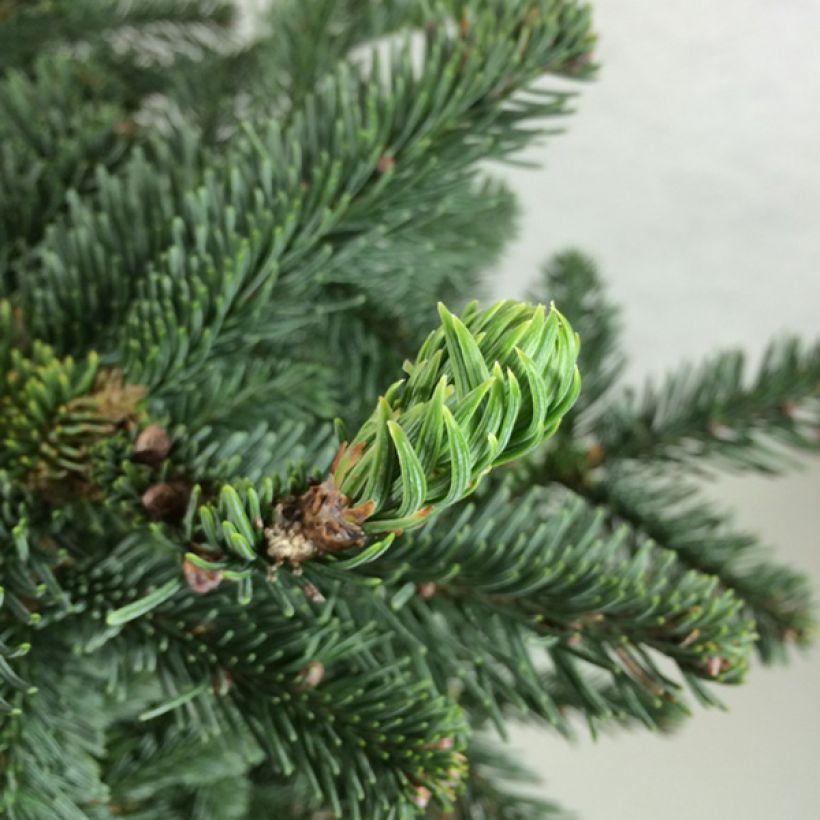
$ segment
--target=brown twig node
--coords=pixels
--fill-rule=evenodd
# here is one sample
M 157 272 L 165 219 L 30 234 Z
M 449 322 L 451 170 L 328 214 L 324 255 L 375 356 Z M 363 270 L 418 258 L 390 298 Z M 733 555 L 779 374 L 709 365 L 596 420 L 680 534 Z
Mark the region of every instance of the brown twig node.
M 361 524 L 374 513 L 375 504 L 371 501 L 353 508 L 349 507 L 349 499 L 336 487 L 334 479 L 330 476 L 322 482 L 311 485 L 301 496 L 286 499 L 275 508 L 275 518 L 272 524 L 264 529 L 267 546 L 267 553 L 273 560 L 274 571 L 288 561 L 295 569 L 304 561 L 325 553 L 334 553 L 365 544 L 365 535 Z

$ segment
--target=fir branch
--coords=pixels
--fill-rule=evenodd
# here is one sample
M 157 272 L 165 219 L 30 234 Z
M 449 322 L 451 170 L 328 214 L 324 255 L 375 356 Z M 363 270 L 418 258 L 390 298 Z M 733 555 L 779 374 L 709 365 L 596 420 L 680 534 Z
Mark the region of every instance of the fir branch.
M 409 334 L 405 335 L 402 326 L 388 325 L 373 321 L 373 315 L 365 315 L 363 311 L 350 311 L 342 314 L 331 315 L 326 329 L 326 335 L 322 342 L 322 352 L 333 362 L 340 405 L 337 415 L 354 428 L 360 426 L 372 411 L 372 401 L 395 377 L 400 370 L 404 357 L 401 352 L 411 347 L 410 356 L 418 347 L 410 344 Z
M 87 820 L 86 809 L 95 801 L 107 801 L 107 790 L 101 780 L 98 760 L 103 754 L 103 716 L 99 691 L 99 677 L 92 666 L 80 663 L 64 649 L 50 641 L 31 654 L 23 671 L 36 685 L 36 692 L 15 700 L 19 707 L 18 714 L 0 715 L 0 812 L 15 820 L 41 820 L 47 817 L 58 817 L 62 820 Z
M 358 84 L 344 68 L 281 136 L 274 126 L 268 139 L 251 136 L 239 145 L 231 160 L 230 190 L 214 177 L 183 209 L 178 180 L 190 179 L 190 165 L 169 156 L 162 164 L 175 170 L 170 180 L 136 160 L 119 181 L 101 178 L 97 209 L 81 208 L 43 244 L 41 271 L 27 279 L 22 301 L 32 335 L 57 341 L 61 349 L 81 347 L 88 333 L 90 314 L 101 320 L 100 305 L 114 322 L 130 302 L 151 260 L 170 238 L 169 226 L 175 226 L 176 238 L 159 271 L 149 276 L 140 300 L 131 307 L 123 343 L 131 380 L 155 385 L 172 377 L 193 376 L 210 356 L 244 343 L 254 327 L 283 339 L 289 328 L 272 318 L 267 307 L 274 284 L 280 298 L 305 299 L 305 275 L 327 257 L 327 250 L 361 232 L 372 237 L 378 226 L 369 211 L 391 214 L 391 200 L 408 190 L 402 174 L 381 174 L 376 167 L 383 152 L 400 150 L 417 168 L 417 179 L 443 180 L 437 155 L 458 175 L 482 158 L 506 153 L 518 146 L 519 124 L 538 114 L 563 111 L 564 96 L 503 107 L 518 84 L 525 84 L 545 63 L 558 65 L 589 45 L 581 11 L 574 17 L 568 5 L 565 18 L 528 16 L 532 31 L 513 77 L 497 90 L 498 77 L 481 69 L 483 64 L 499 66 L 521 24 L 515 12 L 504 13 L 502 27 L 495 16 L 478 17 L 469 39 L 476 41 L 464 62 L 465 46 L 443 34 L 433 36 L 426 73 L 416 77 L 407 55 L 394 66 L 389 83 Z M 403 106 L 418 107 L 424 89 L 444 72 L 455 71 L 461 78 L 446 102 L 438 101 L 421 121 L 413 113 L 414 131 L 394 106 L 397 92 L 405 94 Z M 317 124 L 333 120 L 340 106 L 358 119 L 361 126 L 331 133 Z M 463 134 L 479 125 L 488 138 L 465 151 Z M 341 192 L 332 181 L 341 172 L 358 181 L 353 190 Z M 291 268 L 301 272 L 303 287 L 285 288 L 285 276 Z M 107 245 L 121 263 L 100 265 L 100 245 Z M 195 234 L 185 237 L 184 222 L 172 218 L 181 211 L 197 225 Z M 121 254 L 119 227 L 122 223 L 135 237 Z M 298 167 L 310 168 L 310 190 L 305 196 Z M 190 252 L 205 240 L 207 251 L 200 260 Z M 553 27 L 567 25 L 567 44 Z M 425 196 L 438 198 L 438 189 L 432 186 Z M 379 99 L 394 98 L 387 110 Z M 370 122 L 374 111 L 385 123 Z M 480 76 L 482 90 L 472 87 Z M 360 97 L 359 109 L 350 107 Z
M 262 422 L 274 428 L 290 423 L 295 419 L 310 420 L 315 424 L 339 414 L 339 387 L 335 382 L 335 374 L 329 366 L 322 364 L 319 354 L 303 361 L 264 357 L 262 353 L 258 358 L 227 357 L 216 362 L 192 382 L 177 385 L 175 390 L 169 390 L 153 407 L 154 417 L 168 417 L 194 431 L 204 426 L 231 429 L 246 429 Z
M 470 177 L 456 177 L 443 186 L 438 180 L 435 189 L 422 188 L 413 167 L 406 169 L 394 167 L 392 173 L 405 176 L 408 180 L 403 201 L 396 201 L 381 227 L 337 248 L 322 273 L 322 281 L 329 287 L 339 286 L 351 294 L 360 294 L 364 302 L 356 313 L 366 317 L 371 327 L 374 312 L 380 316 L 379 324 L 387 329 L 388 340 L 406 356 L 412 355 L 427 331 L 427 313 L 440 301 L 463 300 L 463 294 L 481 292 L 480 272 L 491 266 L 514 229 L 515 202 L 510 192 L 497 182 L 486 180 L 477 185 Z M 410 301 L 418 307 L 409 316 L 399 307 Z M 418 200 L 429 201 L 429 207 L 419 208 Z
M 806 646 L 814 630 L 814 609 L 811 590 L 805 575 L 785 566 L 760 561 L 762 550 L 758 537 L 734 530 L 730 517 L 701 499 L 699 490 L 690 483 L 663 478 L 645 469 L 624 466 L 611 468 L 598 480 L 582 490 L 586 497 L 603 506 L 615 521 L 626 521 L 639 532 L 676 553 L 684 565 L 718 578 L 722 586 L 735 592 L 755 619 L 758 636 L 757 649 L 765 662 L 783 660 L 788 644 Z
M 264 63 L 263 74 L 274 79 L 284 112 L 298 110 L 320 80 L 334 69 L 337 63 L 359 44 L 388 34 L 400 26 L 413 21 L 421 5 L 417 0 L 283 0 L 272 5 L 264 19 L 269 31 L 256 46 Z M 268 88 L 265 96 L 269 101 L 272 95 Z
M 87 191 L 95 166 L 115 168 L 130 148 L 136 127 L 129 117 L 129 107 L 122 99 L 122 89 L 95 66 L 78 64 L 65 56 L 39 58 L 34 65 L 30 76 L 10 71 L 0 82 L 0 293 L 10 294 L 15 286 L 15 273 L 26 253 L 42 237 L 46 226 L 65 206 L 65 194 L 70 189 Z
M 750 381 L 745 374 L 743 353 L 736 351 L 719 353 L 697 369 L 686 367 L 669 375 L 661 386 L 648 385 L 640 401 L 631 392 L 601 412 L 594 424 L 604 458 L 683 463 L 697 469 L 710 467 L 778 473 L 794 463 L 789 450 L 818 450 L 820 438 L 820 344 L 808 347 L 791 337 L 769 344 L 755 377 Z
M 196 31 L 197 25 L 225 25 L 232 18 L 232 4 L 219 0 L 136 0 L 130 3 L 119 0 L 43 0 L 5 0 L 0 15 L 0 71 L 15 66 L 27 69 L 38 54 L 50 49 L 85 46 L 98 51 L 106 51 L 115 36 L 127 36 L 129 30 L 146 34 L 163 27 L 170 27 L 178 38 L 186 29 Z
M 114 424 L 127 418 L 134 412 L 136 401 L 142 396 L 139 391 L 122 391 L 122 406 L 117 406 L 111 391 L 98 382 L 99 366 L 96 356 L 89 356 L 85 362 L 76 363 L 70 358 L 59 360 L 48 346 L 35 344 L 31 358 L 25 358 L 16 348 L 11 351 L 9 369 L 0 383 L 0 437 L 4 445 L 0 455 L 0 467 L 12 477 L 37 487 L 84 478 L 83 452 L 92 442 L 111 434 Z
M 246 777 L 252 767 L 263 759 L 262 751 L 247 733 L 233 733 L 206 740 L 198 732 L 180 729 L 173 721 L 142 721 L 138 719 L 114 725 L 109 731 L 107 754 L 110 765 L 103 775 L 110 790 L 112 804 L 128 808 L 129 816 L 139 805 L 148 810 L 158 797 L 164 796 L 173 802 L 187 804 L 190 816 L 194 816 L 207 804 L 212 812 L 204 817 L 240 819 L 245 817 L 250 796 L 250 785 Z M 231 784 L 234 792 L 221 808 L 214 800 L 224 789 L 222 784 Z
M 201 163 L 208 159 L 199 148 L 197 131 L 179 122 L 177 127 L 162 140 L 154 139 L 142 149 L 136 149 L 116 174 L 99 167 L 95 173 L 93 191 L 81 199 L 75 192 L 67 194 L 67 214 L 53 222 L 35 253 L 36 261 L 21 280 L 16 297 L 29 337 L 49 342 L 60 352 L 86 351 L 92 343 L 99 350 L 111 350 L 111 323 L 121 319 L 133 296 L 134 281 L 144 274 L 146 263 L 168 245 L 173 231 L 181 228 L 174 220 L 186 191 L 201 176 Z
M 200 366 L 219 343 L 232 345 L 252 328 L 279 331 L 268 310 L 274 290 L 278 299 L 304 299 L 315 285 L 314 274 L 340 244 L 383 231 L 382 225 L 405 216 L 394 208 L 408 192 L 408 172 L 415 167 L 413 187 L 425 194 L 424 202 L 437 201 L 441 187 L 485 158 L 506 156 L 533 137 L 524 124 L 536 116 L 565 112 L 567 95 L 513 99 L 514 92 L 530 83 L 539 71 L 565 66 L 590 47 L 586 12 L 568 3 L 558 17 L 547 14 L 547 3 L 542 16 L 524 14 L 517 4 L 504 12 L 478 14 L 466 42 L 440 31 L 431 36 L 422 73 L 417 73 L 407 53 L 397 57 L 386 78 L 377 64 L 365 82 L 343 65 L 294 118 L 284 133 L 276 124 L 237 143 L 230 174 L 213 180 L 189 200 L 173 244 L 146 282 L 147 256 L 132 261 L 133 277 L 116 272 L 116 292 L 133 287 L 139 294 L 123 334 L 124 355 L 133 380 L 155 385 Z M 66 261 L 39 281 L 35 289 L 69 295 L 73 305 L 81 293 L 91 300 L 113 274 L 100 270 L 92 281 L 48 284 L 49 277 L 65 278 Z M 55 336 L 54 317 L 61 317 L 66 307 L 52 298 L 47 312 L 38 306 L 31 321 L 42 338 Z M 381 157 L 390 155 L 403 173 L 380 172 Z M 447 98 L 431 98 L 428 90 L 445 79 L 449 87 Z M 513 73 L 501 68 L 514 51 L 518 55 Z M 196 229 L 182 230 L 186 222 L 196 222 Z M 180 208 L 165 197 L 164 208 Z M 416 199 L 416 211 L 425 213 L 422 201 Z M 530 34 L 521 47 L 522 28 Z M 169 214 L 161 224 L 174 224 Z M 338 119 L 341 128 L 327 127 Z
M 424 787 L 446 804 L 450 791 L 448 771 L 459 768 L 459 749 L 465 729 L 459 711 L 413 671 L 412 666 L 389 652 L 388 636 L 371 629 L 350 631 L 351 625 L 332 615 L 332 606 L 317 612 L 295 583 L 258 590 L 250 607 L 235 604 L 219 589 L 206 596 L 182 592 L 147 609 L 142 617 L 101 633 L 89 618 L 74 625 L 83 627 L 76 640 L 90 651 L 104 642 L 104 650 L 131 664 L 130 656 L 155 669 L 165 691 L 152 715 L 176 710 L 181 723 L 205 732 L 237 722 L 251 731 L 273 767 L 286 774 L 297 770 L 310 780 L 312 794 L 349 817 L 387 817 L 392 806 L 415 806 L 417 788 Z M 129 539 L 93 570 L 87 582 L 79 572 L 72 593 L 76 601 L 111 618 L 112 606 L 122 607 L 149 597 L 148 591 L 176 572 L 162 543 L 147 548 L 145 540 Z M 345 768 L 332 764 L 334 750 L 340 747 L 358 749 Z M 304 677 L 312 663 L 322 669 L 319 679 Z M 452 738 L 453 747 L 435 746 L 439 738 Z
M 473 691 L 476 713 L 503 725 L 502 711 L 508 707 L 539 716 L 562 729 L 563 719 L 528 655 L 538 644 L 546 649 L 565 683 L 574 687 L 590 715 L 606 721 L 621 709 L 650 724 L 664 697 L 680 702 L 679 685 L 658 671 L 647 650 L 660 652 L 676 662 L 687 681 L 698 677 L 732 683 L 742 679 L 755 634 L 735 594 L 717 590 L 716 579 L 681 568 L 674 554 L 645 541 L 637 554 L 629 549 L 629 530 L 609 533 L 603 516 L 568 494 L 560 504 L 537 488 L 516 500 L 514 512 L 509 512 L 510 491 L 503 487 L 477 505 L 472 504 L 397 540 L 386 554 L 357 571 L 382 578 L 395 593 L 394 610 L 401 609 L 401 628 L 430 650 L 426 660 L 440 682 L 457 675 Z M 596 667 L 609 678 L 616 691 L 602 700 L 599 686 L 583 678 Z M 715 656 L 725 661 L 717 672 L 713 667 Z M 573 671 L 582 660 L 584 672 Z

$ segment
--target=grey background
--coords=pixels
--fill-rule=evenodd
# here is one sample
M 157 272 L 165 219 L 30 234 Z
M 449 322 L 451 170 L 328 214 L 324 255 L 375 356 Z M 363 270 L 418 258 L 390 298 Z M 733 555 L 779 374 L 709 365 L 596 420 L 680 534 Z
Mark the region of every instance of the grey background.
M 580 88 L 576 115 L 566 122 L 567 133 L 528 153 L 526 158 L 545 164 L 542 170 L 502 170 L 521 198 L 521 233 L 491 278 L 491 292 L 497 297 L 522 295 L 545 256 L 573 244 L 597 257 L 614 297 L 624 306 L 631 381 L 637 382 L 687 359 L 696 360 L 718 347 L 743 345 L 755 359 L 770 336 L 787 330 L 817 339 L 820 307 L 820 3 L 812 0 L 687 0 L 600 0 L 594 4 L 600 41 L 596 56 L 603 65 L 598 81 Z M 577 746 L 534 728 L 517 729 L 512 742 L 548 782 L 544 791 L 589 820 L 731 820 L 820 819 L 820 651 L 814 651 L 786 668 L 754 669 L 745 688 L 723 690 L 729 712 L 699 710 L 692 721 L 671 739 L 636 731 L 592 742 L 583 732 Z M 777 481 L 758 478 L 724 479 L 709 489 L 714 498 L 737 509 L 739 525 L 762 532 L 784 559 L 811 572 L 820 590 L 820 461 L 814 460 L 801 472 Z

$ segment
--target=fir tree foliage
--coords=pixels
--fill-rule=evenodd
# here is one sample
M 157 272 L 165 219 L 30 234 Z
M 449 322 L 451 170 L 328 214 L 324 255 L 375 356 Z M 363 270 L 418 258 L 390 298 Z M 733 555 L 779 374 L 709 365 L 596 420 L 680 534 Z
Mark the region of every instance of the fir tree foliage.
M 770 662 L 811 638 L 811 593 L 801 573 L 773 562 L 682 474 L 727 468 L 785 469 L 790 453 L 817 447 L 820 349 L 792 340 L 775 343 L 752 381 L 743 376 L 739 355 L 724 354 L 643 394 L 618 394 L 620 319 L 590 258 L 568 251 L 549 263 L 531 303 L 469 303 L 514 225 L 511 193 L 485 175 L 485 159 L 505 159 L 563 121 L 573 98 L 539 80 L 545 73 L 587 78 L 593 41 L 589 9 L 570 0 L 277 1 L 245 42 L 236 37 L 231 4 L 210 0 L 0 1 L 0 753 L 0 813 L 16 820 L 319 818 L 527 818 L 563 816 L 558 808 L 510 788 L 523 775 L 496 747 L 510 720 L 520 716 L 570 736 L 582 718 L 594 732 L 639 726 L 667 732 L 691 714 L 694 703 L 718 704 L 717 686 L 742 682 L 753 650 Z

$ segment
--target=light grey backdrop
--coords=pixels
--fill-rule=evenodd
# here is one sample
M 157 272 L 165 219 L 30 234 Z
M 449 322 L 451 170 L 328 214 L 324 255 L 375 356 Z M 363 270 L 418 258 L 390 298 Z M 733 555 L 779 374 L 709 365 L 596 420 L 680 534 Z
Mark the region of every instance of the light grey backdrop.
M 595 5 L 600 42 L 597 55 L 603 66 L 599 80 L 580 89 L 577 115 L 566 123 L 568 132 L 526 155 L 544 164 L 543 171 L 503 171 L 520 196 L 523 211 L 520 235 L 492 278 L 493 295 L 520 296 L 545 256 L 568 245 L 578 245 L 598 258 L 616 299 L 624 305 L 631 378 L 635 381 L 723 346 L 741 345 L 758 355 L 769 336 L 787 330 L 817 339 L 820 329 L 820 2 L 809 0 L 687 0 L 599 0 Z M 546 793 L 578 811 L 585 820 L 774 820 L 818 820 L 820 811 L 820 650 L 784 669 L 754 670 L 745 688 L 724 691 L 729 712 L 701 712 L 671 740 L 638 732 L 593 742 L 584 737 L 574 748 L 543 731 L 520 729 L 513 742 L 548 781 Z M 712 495 L 737 509 L 739 524 L 762 532 L 784 558 L 812 573 L 820 590 L 820 462 L 812 461 L 802 473 L 776 482 L 757 478 L 720 481 Z

